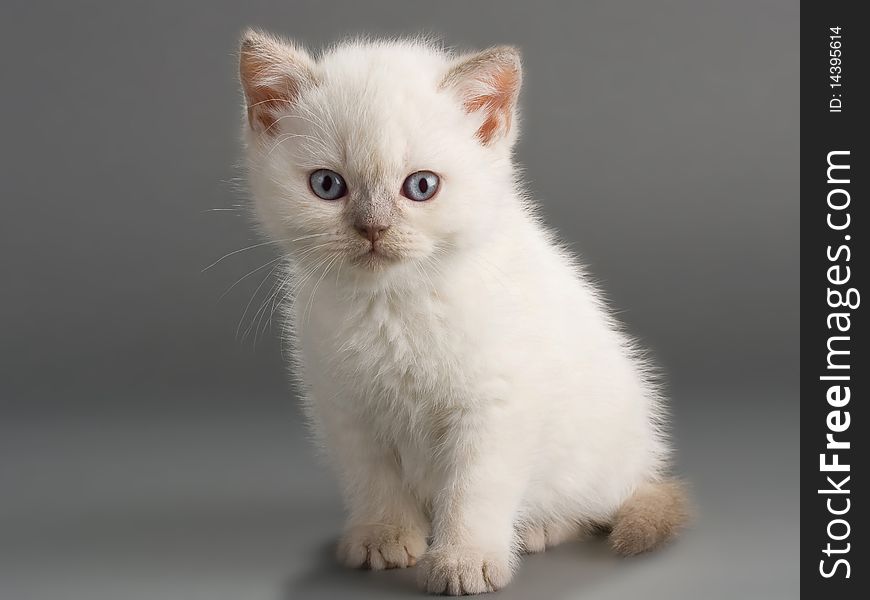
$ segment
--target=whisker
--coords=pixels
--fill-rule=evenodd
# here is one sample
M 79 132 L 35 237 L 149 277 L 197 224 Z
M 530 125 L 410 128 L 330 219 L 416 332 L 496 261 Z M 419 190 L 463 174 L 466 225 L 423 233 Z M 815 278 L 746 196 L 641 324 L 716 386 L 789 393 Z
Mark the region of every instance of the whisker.
M 265 246 L 286 242 L 286 240 L 274 240 L 260 243 L 236 250 L 228 253 L 218 259 L 203 269 L 201 272 L 207 271 L 229 257 L 246 251 Z
M 272 299 L 272 305 L 269 314 L 268 321 L 268 325 L 271 326 L 272 321 L 274 313 L 281 304 L 282 303 L 278 301 L 278 297 L 291 282 L 292 277 L 288 275 L 282 282 L 278 289 L 276 289 L 275 293 Z
M 253 315 L 249 329 L 253 331 L 254 337 L 253 343 L 255 347 L 261 333 L 265 333 L 265 330 L 261 331 L 260 324 L 265 314 L 265 310 L 269 303 L 273 295 L 280 287 L 280 282 L 277 282 L 271 286 L 272 288 L 264 301 Z
M 280 278 L 273 286 L 267 298 L 258 309 L 254 316 L 253 320 L 257 322 L 256 330 L 264 333 L 271 324 L 272 316 L 276 307 L 274 303 L 279 293 L 280 294 L 289 281 L 289 277 L 286 278 Z M 261 331 L 260 323 L 263 322 L 266 312 L 266 308 L 271 303 L 272 307 L 269 313 L 269 319 L 265 323 Z M 255 332 L 255 339 L 254 343 L 256 344 L 257 334 Z
M 255 343 L 258 335 L 261 336 L 265 335 L 271 326 L 271 319 L 272 311 L 274 308 L 274 299 L 282 287 L 280 283 L 273 285 L 273 289 L 266 303 L 263 304 L 260 312 L 260 316 L 256 319 L 257 323 L 255 337 Z M 269 317 L 267 320 L 266 315 L 268 311 Z
M 341 271 L 341 269 L 345 261 L 346 257 L 347 256 L 342 256 L 341 260 L 338 266 L 338 268 L 336 274 L 336 286 L 339 282 L 339 279 Z
M 273 264 L 278 261 L 282 260 L 283 256 L 278 256 L 280 257 L 275 258 L 256 268 L 240 278 L 228 288 L 224 291 L 218 299 L 218 303 L 233 289 L 240 283 L 255 273 Z
M 274 272 L 280 265 L 276 265 L 272 267 L 272 268 L 263 279 L 254 291 L 251 298 L 248 302 L 237 326 L 236 331 L 236 335 L 238 338 L 241 325 L 254 299 L 257 295 L 264 284 Z
M 290 118 L 294 118 L 306 121 L 316 127 L 323 129 L 321 125 L 310 119 L 301 115 L 291 114 L 287 114 L 281 116 L 272 123 L 269 127 L 265 129 L 263 133 L 267 133 L 271 128 L 278 124 L 282 120 Z
M 302 259 L 306 258 L 318 250 L 327 246 L 331 245 L 331 242 L 324 242 L 326 243 L 319 244 L 306 248 L 290 257 L 294 263 L 299 263 Z
M 279 137 L 267 153 L 266 158 L 270 157 L 273 152 L 282 144 L 290 139 L 301 138 L 307 141 L 317 143 L 321 150 L 326 148 L 322 141 L 312 136 L 301 134 L 292 134 L 288 133 Z
M 283 287 L 287 289 L 275 304 L 276 307 L 284 304 L 290 297 L 294 295 L 318 268 L 328 260 L 328 257 L 318 262 L 314 267 L 299 273 L 294 273 L 289 275 Z
M 324 269 L 323 273 L 318 280 L 315 285 L 307 303 L 304 313 L 307 313 L 306 323 L 310 323 L 311 309 L 313 305 L 313 301 L 320 284 L 324 279 L 331 268 L 341 255 L 336 254 Z
M 319 233 L 306 235 L 295 238 L 287 238 L 267 241 L 249 246 L 227 253 L 200 271 L 203 272 L 207 271 L 215 266 L 227 258 L 237 254 L 264 246 L 285 243 L 292 243 L 326 235 L 334 235 L 330 232 Z
M 292 243 L 309 239 L 317 237 L 321 237 L 325 235 L 333 235 L 329 232 L 321 232 L 323 233 L 318 233 L 301 236 L 293 239 L 288 243 Z

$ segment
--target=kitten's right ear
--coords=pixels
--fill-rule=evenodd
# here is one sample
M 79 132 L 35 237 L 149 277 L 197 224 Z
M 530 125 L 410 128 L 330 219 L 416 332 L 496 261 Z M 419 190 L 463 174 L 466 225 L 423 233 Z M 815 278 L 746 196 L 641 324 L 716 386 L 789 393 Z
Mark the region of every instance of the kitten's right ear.
M 516 108 L 522 77 L 520 54 L 516 48 L 508 46 L 496 46 L 475 54 L 459 57 L 453 64 L 441 83 L 441 87 L 453 89 L 458 94 L 467 113 L 482 113 L 483 121 L 476 134 L 479 140 L 485 145 L 492 145 L 503 139 L 513 141 L 516 137 Z
M 248 122 L 253 130 L 261 132 L 271 132 L 280 112 L 295 102 L 304 87 L 315 83 L 314 62 L 303 48 L 264 33 L 251 29 L 244 34 L 240 49 L 240 78 L 247 104 Z

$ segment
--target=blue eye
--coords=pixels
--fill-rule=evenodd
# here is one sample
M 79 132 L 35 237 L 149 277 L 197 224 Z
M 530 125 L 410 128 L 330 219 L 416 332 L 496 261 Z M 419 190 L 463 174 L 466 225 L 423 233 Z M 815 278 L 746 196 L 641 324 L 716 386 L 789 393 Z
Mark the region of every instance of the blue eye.
M 412 200 L 420 202 L 431 199 L 437 191 L 440 181 L 439 177 L 434 173 L 430 171 L 418 171 L 408 176 L 405 180 L 402 186 L 402 194 Z
M 336 200 L 347 194 L 347 187 L 341 175 L 328 169 L 319 169 L 310 174 L 309 181 L 310 187 L 314 194 L 325 200 Z

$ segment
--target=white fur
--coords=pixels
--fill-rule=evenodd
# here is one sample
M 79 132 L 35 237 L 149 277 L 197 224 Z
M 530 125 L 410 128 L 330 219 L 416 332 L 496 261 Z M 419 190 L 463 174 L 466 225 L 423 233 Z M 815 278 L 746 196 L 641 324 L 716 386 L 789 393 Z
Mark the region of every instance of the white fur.
M 474 136 L 484 116 L 466 113 L 458 95 L 440 84 L 458 58 L 427 43 L 414 41 L 360 41 L 338 45 L 315 60 L 287 45 L 312 72 L 315 82 L 283 110 L 271 131 L 245 125 L 249 177 L 261 225 L 286 249 L 288 272 L 285 303 L 297 375 L 306 389 L 305 410 L 338 469 L 350 515 L 339 555 L 348 565 L 378 568 L 410 565 L 422 557 L 420 580 L 425 589 L 452 593 L 489 591 L 507 584 L 521 546 L 532 552 L 576 534 L 584 523 L 606 523 L 638 485 L 661 478 L 667 453 L 656 390 L 630 341 L 622 334 L 578 264 L 542 225 L 518 184 L 511 154 L 517 127 L 487 146 Z M 389 260 L 366 262 L 358 258 L 369 245 L 348 223 L 349 204 L 376 198 L 391 205 L 396 213 L 382 247 Z M 343 174 L 352 193 L 341 201 L 325 202 L 308 190 L 308 173 L 323 166 Z M 441 175 L 439 194 L 430 202 L 414 203 L 398 193 L 405 176 L 422 168 Z

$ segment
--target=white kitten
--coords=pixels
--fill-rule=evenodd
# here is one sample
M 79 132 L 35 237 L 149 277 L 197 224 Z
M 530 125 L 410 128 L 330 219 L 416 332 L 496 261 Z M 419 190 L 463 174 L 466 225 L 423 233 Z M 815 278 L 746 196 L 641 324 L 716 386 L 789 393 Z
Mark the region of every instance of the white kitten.
M 517 134 L 516 103 L 521 81 L 520 54 L 510 46 L 457 57 L 422 41 L 357 41 L 338 45 L 315 59 L 298 46 L 250 31 L 241 46 L 241 78 L 247 102 L 245 133 L 250 182 L 260 223 L 285 249 L 289 265 L 286 309 L 307 411 L 339 471 L 350 515 L 338 555 L 347 566 L 377 569 L 418 565 L 420 583 L 429 592 L 455 594 L 493 591 L 509 583 L 520 551 L 535 552 L 580 534 L 585 527 L 609 527 L 615 550 L 627 554 L 648 550 L 672 535 L 685 519 L 685 499 L 679 484 L 663 477 L 668 453 L 658 395 L 637 355 L 574 260 L 542 225 L 518 184 L 511 151 Z

